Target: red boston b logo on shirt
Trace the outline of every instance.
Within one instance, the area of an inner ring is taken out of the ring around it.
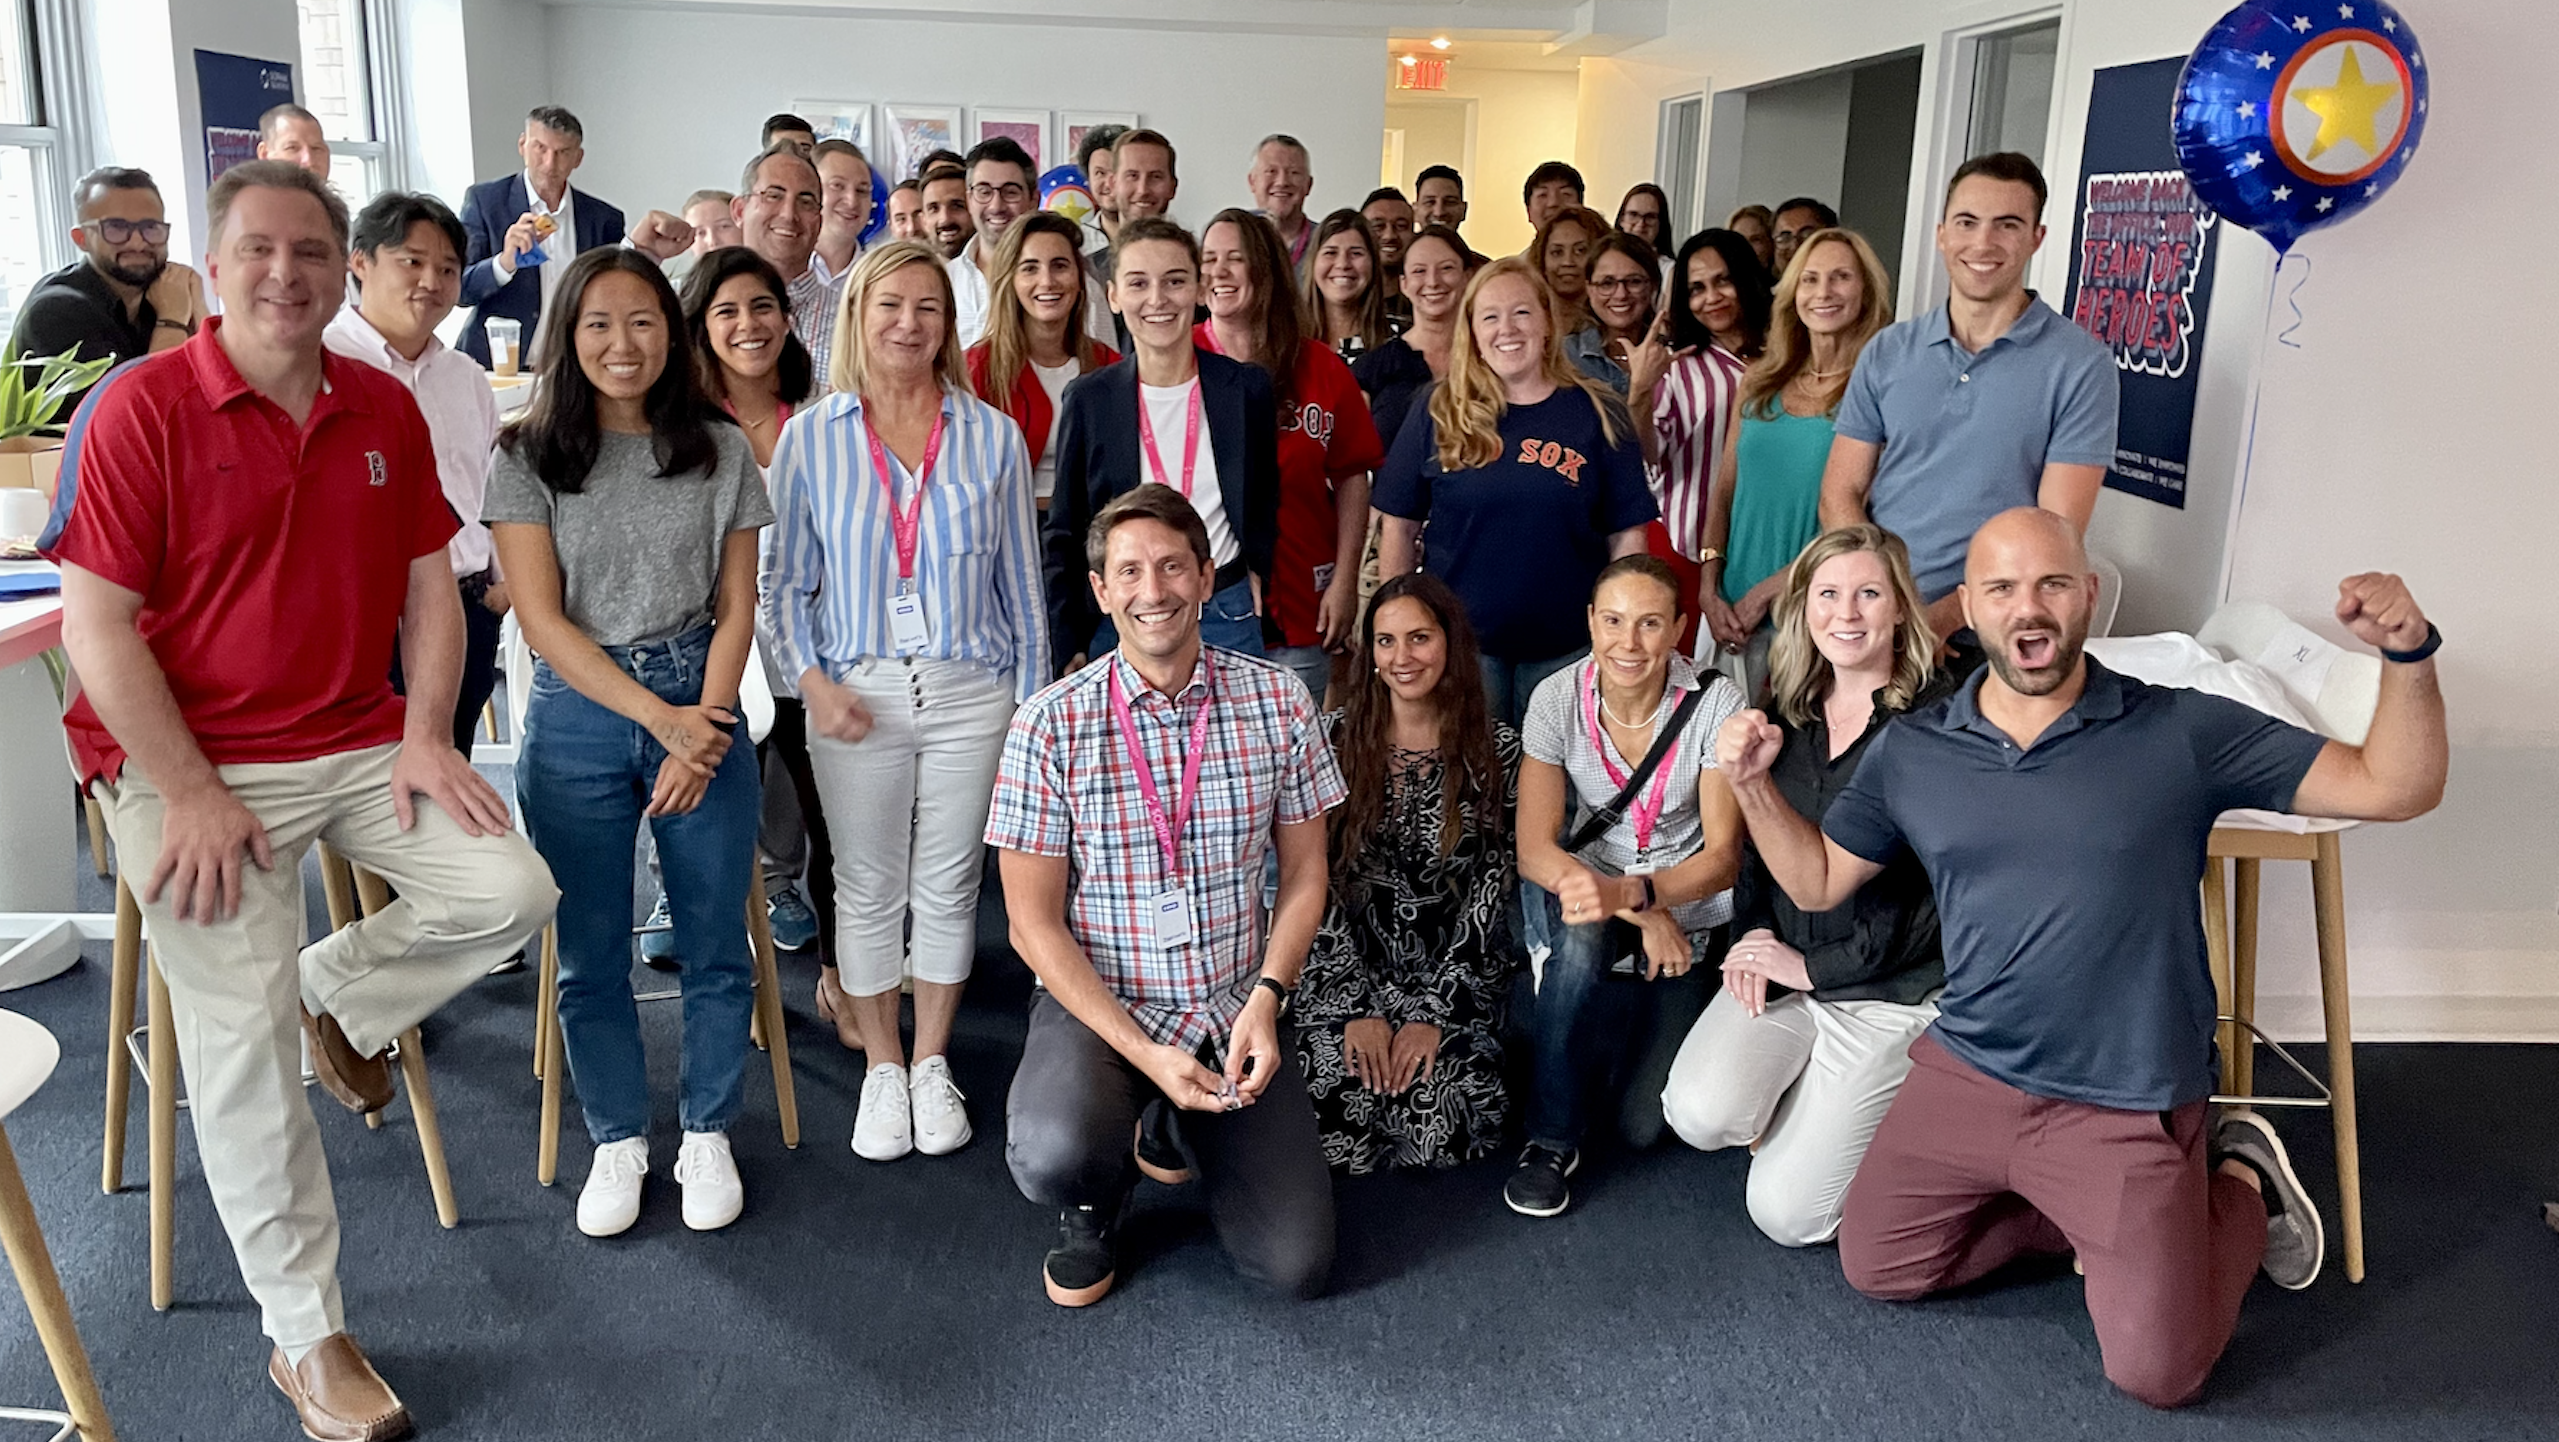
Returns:
[[[1578,485],[1581,469],[1588,459],[1578,451],[1555,442],[1529,438],[1523,440],[1516,460],[1518,464],[1538,466],[1556,471],[1569,485]]]
[[[367,466],[369,483],[372,487],[381,488],[387,484],[387,463],[382,452],[375,450],[368,450],[364,453]]]

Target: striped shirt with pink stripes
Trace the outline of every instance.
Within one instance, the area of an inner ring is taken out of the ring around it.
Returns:
[[[1697,562],[1705,546],[1709,490],[1733,415],[1745,363],[1721,347],[1712,346],[1675,360],[1656,388],[1654,422],[1659,443],[1659,461],[1648,468],[1648,476],[1674,549],[1684,558]]]

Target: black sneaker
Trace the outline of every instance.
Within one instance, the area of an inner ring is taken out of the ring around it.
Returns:
[[[2289,1290],[2303,1290],[2316,1280],[2324,1259],[2325,1244],[2323,1219],[2291,1166],[2289,1158],[2272,1125],[2254,1111],[2227,1110],[2217,1120],[2207,1149],[2214,1165],[2225,1159],[2240,1161],[2257,1174],[2268,1217],[2266,1246],[2261,1265],[2270,1280]]]
[[[1563,1153],[1552,1148],[1533,1143],[1526,1147],[1503,1192],[1503,1200],[1513,1211],[1530,1217],[1551,1217],[1563,1213],[1569,1205],[1570,1195],[1567,1179],[1578,1167],[1578,1149]]]
[[[1192,1180],[1192,1173],[1180,1147],[1173,1110],[1169,1103],[1159,1101],[1144,1108],[1137,1126],[1134,1146],[1135,1158],[1140,1172],[1151,1180],[1167,1185],[1180,1185]]]
[[[1094,1304],[1109,1292],[1115,1279],[1116,1218],[1097,1207],[1064,1208],[1060,1216],[1058,1245],[1045,1256],[1044,1283],[1049,1300],[1063,1307],[1080,1308]]]

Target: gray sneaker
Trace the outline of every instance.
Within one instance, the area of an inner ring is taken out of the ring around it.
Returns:
[[[2254,1111],[2227,1110],[2217,1119],[2208,1150],[2215,1163],[2224,1158],[2239,1160],[2258,1174],[2268,1214],[2266,1247],[2261,1266],[2271,1281],[2289,1290],[2304,1290],[2316,1280],[2324,1260],[2325,1238],[2322,1217],[2300,1181],[2273,1126]]]

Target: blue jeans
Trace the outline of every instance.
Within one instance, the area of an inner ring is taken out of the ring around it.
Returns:
[[[1586,645],[1556,657],[1537,660],[1517,660],[1486,654],[1481,657],[1483,682],[1491,717],[1520,730],[1531,699],[1538,686],[1549,677],[1573,665],[1589,653]]]
[[[559,1007],[568,1060],[591,1140],[599,1145],[647,1134],[650,1108],[637,1010],[630,982],[636,829],[646,818],[655,840],[681,964],[683,1041],[679,1112],[684,1131],[725,1132],[739,1110],[754,978],[743,916],[760,817],[760,779],[755,749],[739,721],[729,749],[695,810],[679,816],[643,817],[666,751],[644,728],[581,694],[544,663],[535,672],[518,775],[527,829],[563,889],[558,913]],[[695,705],[701,697],[711,630],[706,627],[673,640],[604,650],[628,675],[670,704]]]
[[[1584,1134],[1586,1096],[1593,1091],[1622,1096],[1618,1135],[1637,1149],[1657,1141],[1663,1129],[1661,1094],[1680,1046],[1719,983],[1720,950],[1728,927],[1692,935],[1692,970],[1682,978],[1662,977],[1650,982],[1606,977],[1614,958],[1603,943],[1608,928],[1600,924],[1565,925],[1553,894],[1534,888],[1527,902],[1532,919],[1542,919],[1552,943],[1530,1010],[1531,1084],[1525,1118],[1528,1141],[1569,1153]]]
[[[1250,577],[1215,592],[1202,609],[1200,624],[1202,640],[1209,644],[1259,657],[1264,654],[1261,619],[1254,609]],[[1087,651],[1088,658],[1098,658],[1117,647],[1116,625],[1106,616],[1100,622]]]

